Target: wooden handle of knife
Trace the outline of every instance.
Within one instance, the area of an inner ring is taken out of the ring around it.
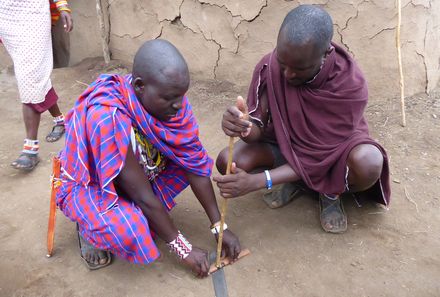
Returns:
[[[233,263],[231,259],[229,258],[223,258],[225,257],[221,258],[221,266],[219,267],[223,267],[229,265]],[[243,249],[238,256],[237,260],[239,260],[244,257],[249,255],[250,254],[250,250],[248,249]],[[212,263],[209,270],[209,274],[211,274],[218,270],[219,269],[216,265],[216,263]]]

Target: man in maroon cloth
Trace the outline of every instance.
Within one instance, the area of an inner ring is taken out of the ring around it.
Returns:
[[[283,22],[278,35],[277,46],[273,51],[262,58],[255,68],[247,99],[247,108],[244,103],[229,107],[223,115],[222,128],[226,135],[240,137],[234,148],[234,161],[231,175],[214,177],[222,196],[226,198],[238,197],[259,189],[271,189],[273,185],[282,184],[281,190],[265,197],[265,202],[272,208],[283,206],[300,193],[300,183],[319,194],[320,214],[321,225],[326,232],[341,233],[347,230],[347,220],[340,197],[344,192],[355,193],[363,192],[373,199],[387,206],[389,202],[390,192],[387,155],[383,148],[369,136],[367,123],[363,115],[368,99],[367,84],[358,66],[345,50],[331,42],[333,34],[333,23],[329,14],[318,6],[302,5],[289,12]],[[221,173],[225,173],[227,154],[226,148],[217,157],[217,167]],[[244,115],[249,109],[249,121]]]

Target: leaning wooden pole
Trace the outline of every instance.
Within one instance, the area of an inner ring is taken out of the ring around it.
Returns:
[[[397,4],[398,16],[396,32],[396,43],[398,59],[399,71],[400,81],[399,79],[400,89],[400,101],[401,105],[402,123],[401,123],[404,128],[406,125],[405,103],[404,88],[404,80],[402,63],[401,46],[400,38],[401,26],[401,0],[397,0]]]
[[[108,44],[108,40],[107,36],[106,27],[104,23],[104,17],[102,7],[101,0],[96,0],[96,8],[98,19],[102,45],[104,60],[107,65],[110,61],[110,53]]]

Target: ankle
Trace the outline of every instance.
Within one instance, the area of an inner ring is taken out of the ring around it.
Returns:
[[[24,141],[23,149],[22,152],[27,154],[36,155],[38,154],[39,148],[39,141],[37,140],[27,139],[27,137]]]
[[[59,125],[64,125],[64,115],[62,114],[56,117],[53,117],[53,120],[54,124],[58,126]]]

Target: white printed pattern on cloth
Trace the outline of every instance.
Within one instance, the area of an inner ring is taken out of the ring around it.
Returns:
[[[51,22],[49,5],[49,1],[45,0],[0,0],[0,38],[13,61],[15,74],[17,81],[21,102],[26,103],[31,103],[35,104],[43,102],[47,93],[52,88],[50,77],[53,66],[51,31]]]

